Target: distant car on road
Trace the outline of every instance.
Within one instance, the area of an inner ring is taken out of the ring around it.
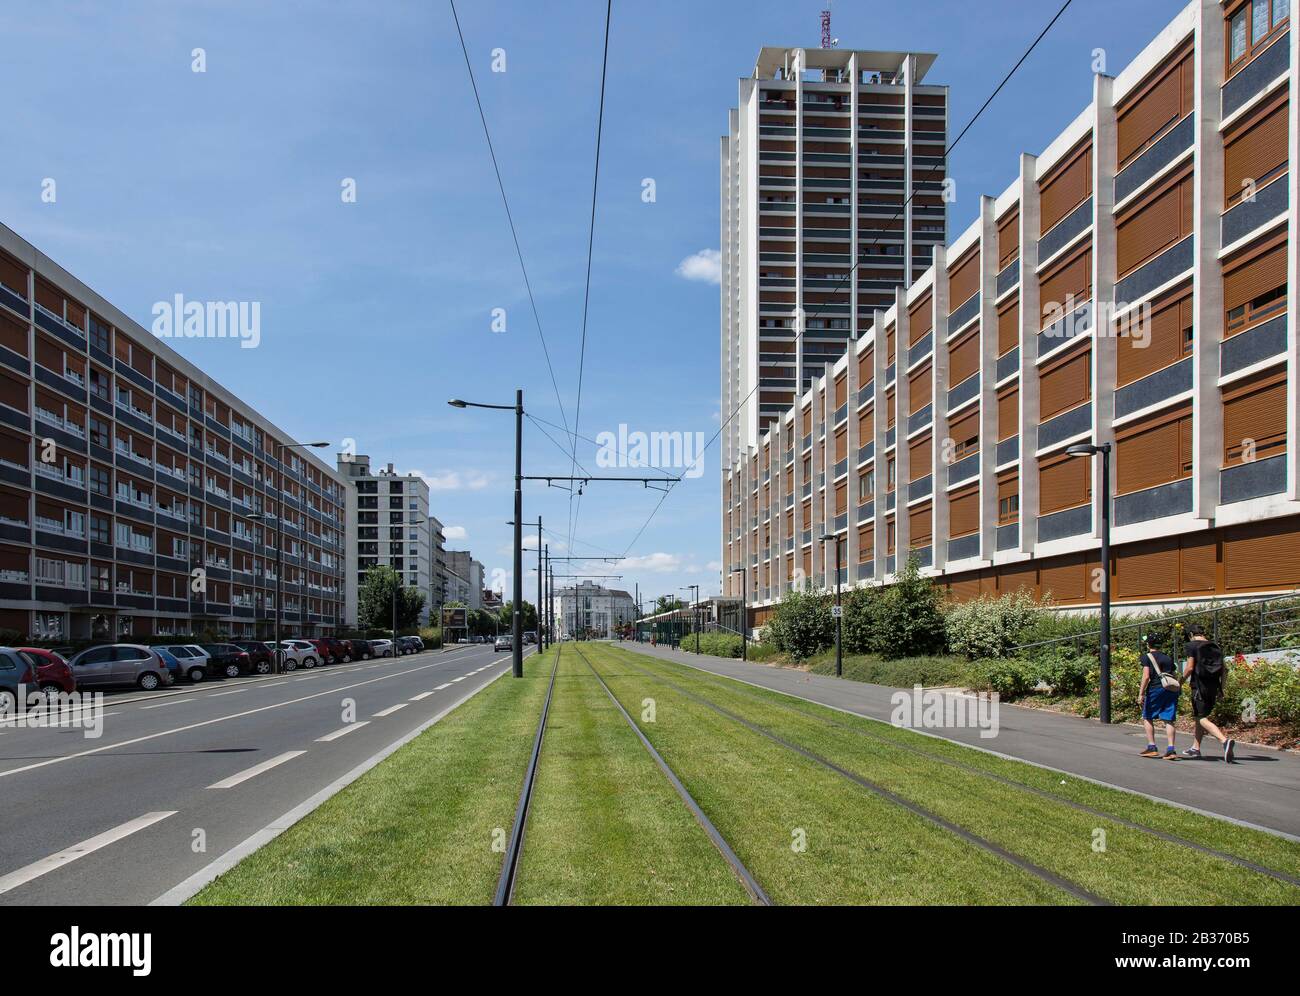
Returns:
[[[209,656],[218,673],[228,678],[233,678],[250,673],[252,669],[250,657],[248,653],[239,647],[232,644],[205,644],[200,646]]]
[[[20,694],[25,697],[36,684],[36,669],[29,659],[14,648],[2,647],[0,651],[0,713],[10,717],[16,714]]]
[[[497,637],[494,643],[494,653],[503,650],[512,650],[512,636],[503,635]]]
[[[398,637],[398,650],[400,654],[407,655],[414,654],[420,652],[422,648],[416,638],[407,636]]]
[[[148,646],[134,644],[113,644],[90,647],[72,656],[68,661],[79,689],[120,685],[136,685],[144,690],[149,691],[172,683],[172,674],[160,657],[152,653]]]
[[[330,655],[335,663],[346,663],[352,661],[352,646],[350,641],[332,638],[322,641],[327,645]]]
[[[18,648],[18,652],[27,659],[35,669],[35,682],[42,691],[59,691],[70,694],[76,690],[75,677],[65,658],[55,651],[39,648]]]
[[[374,651],[371,645],[371,641],[362,639],[352,639],[347,641],[351,647],[353,660],[366,660],[371,659],[374,655]]]
[[[256,641],[234,641],[232,645],[248,653],[252,672],[261,675],[270,674],[274,669],[274,660],[271,649],[264,643]]]
[[[537,633],[534,631],[525,631],[523,635],[523,640],[525,645],[537,644]]]

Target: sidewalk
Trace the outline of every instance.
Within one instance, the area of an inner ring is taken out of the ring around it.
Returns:
[[[1001,704],[997,737],[981,740],[977,728],[955,728],[927,731],[943,738],[1189,808],[1300,839],[1300,755],[1264,749],[1239,746],[1236,765],[1223,765],[1221,746],[1207,735],[1202,744],[1206,759],[1172,762],[1138,757],[1144,739],[1141,729],[1125,725],[1100,726],[1096,721],[1042,710]],[[799,670],[700,655],[630,642],[615,644],[622,648],[666,659],[886,722],[893,710],[889,697],[898,689],[806,673]],[[1191,745],[1190,736],[1179,733],[1179,751]]]

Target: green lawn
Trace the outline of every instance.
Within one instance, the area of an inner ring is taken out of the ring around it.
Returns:
[[[571,649],[566,649],[561,660],[530,812],[514,899],[517,904],[745,904],[750,897],[582,659]]]
[[[1277,837],[1041,769],[745,685],[662,660],[636,654],[631,663],[663,677],[921,805],[1114,903],[1219,903],[1294,904],[1300,901],[1300,888],[1211,855],[1171,843],[1146,832],[986,776],[993,775],[1192,842],[1249,860],[1292,876],[1300,875],[1300,845]],[[1153,878],[1146,871],[1157,864],[1175,873]],[[1105,851],[1094,850],[1096,830],[1105,831]]]
[[[504,857],[493,845],[509,835],[551,669],[552,654],[528,659],[523,680],[499,679],[296,824],[199,892],[189,903],[198,905],[439,904],[490,904]]]

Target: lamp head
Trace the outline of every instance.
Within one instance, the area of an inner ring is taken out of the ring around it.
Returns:
[[[449,405],[456,408],[463,409],[467,407],[466,402],[458,398],[456,399],[450,399],[448,402]]]

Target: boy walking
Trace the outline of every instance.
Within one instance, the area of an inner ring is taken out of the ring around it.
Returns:
[[[1139,696],[1141,716],[1147,739],[1146,747],[1140,754],[1144,757],[1161,757],[1156,741],[1153,723],[1157,718],[1163,722],[1167,745],[1163,758],[1177,761],[1175,720],[1181,691],[1180,683],[1176,680],[1177,667],[1171,657],[1159,651],[1157,637],[1149,635],[1145,638],[1146,652],[1142,659],[1142,674]]]
[[[1218,645],[1207,639],[1201,626],[1193,624],[1188,630],[1191,639],[1186,648],[1186,662],[1184,668],[1184,680],[1190,679],[1192,688],[1193,720],[1193,746],[1183,753],[1187,757],[1200,758],[1203,732],[1207,731],[1223,744],[1223,755],[1225,763],[1234,763],[1236,741],[1227,737],[1209,718],[1222,691],[1225,669],[1223,654]]]

